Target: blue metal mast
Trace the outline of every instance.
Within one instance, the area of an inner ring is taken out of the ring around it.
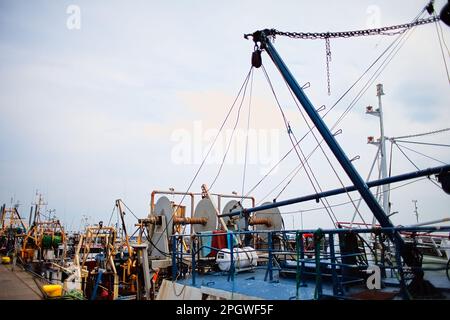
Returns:
[[[260,43],[259,48],[266,51],[304,109],[346,173],[382,227],[394,227],[385,212],[369,189],[368,185],[364,181],[350,161],[316,110],[316,109],[310,101],[272,44],[269,38],[273,34],[271,30],[267,29],[266,30],[258,31],[253,34],[253,39],[256,44]],[[403,245],[404,241],[398,233],[395,233],[393,237]]]

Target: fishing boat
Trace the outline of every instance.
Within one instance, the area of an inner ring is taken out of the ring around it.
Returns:
[[[242,192],[213,192],[212,187],[220,174],[228,152],[228,146],[216,177],[211,185],[204,183],[195,189],[197,176],[214,146],[217,135],[186,190],[153,190],[149,196],[149,214],[136,214],[120,199],[116,199],[110,221],[88,225],[76,235],[68,236],[58,219],[41,220],[42,196],[37,200],[33,222],[22,231],[13,233],[15,252],[23,266],[42,281],[41,288],[47,298],[58,299],[107,300],[374,300],[450,299],[449,225],[443,225],[449,218],[406,225],[395,225],[391,218],[393,214],[390,202],[390,186],[405,181],[426,177],[444,193],[450,194],[450,163],[397,174],[388,173],[386,142],[397,143],[406,137],[387,137],[384,131],[381,98],[384,94],[382,83],[376,85],[379,108],[367,107],[366,113],[380,118],[380,138],[368,137],[368,143],[377,146],[374,162],[380,161],[378,178],[370,179],[373,167],[365,180],[353,164],[359,157],[349,158],[336,137],[342,132],[324,122],[324,118],[362,78],[361,76],[324,115],[325,107],[316,107],[306,94],[308,85],[301,86],[276,48],[274,41],[277,37],[325,41],[327,70],[331,61],[330,40],[374,35],[395,36],[395,40],[362,75],[374,71],[361,92],[367,91],[398,49],[398,45],[416,28],[429,24],[449,25],[450,5],[446,5],[437,13],[431,0],[411,22],[388,27],[340,32],[285,32],[274,29],[263,29],[244,35],[251,47],[251,67],[219,131],[218,136],[238,102],[237,120],[247,92],[252,92],[252,81],[254,73],[261,72],[266,79],[285,127],[287,138],[293,147],[262,179],[268,179],[270,172],[289,154],[296,155],[299,163],[288,177],[289,181],[272,201],[257,199],[253,192],[260,183],[245,192],[243,183]],[[333,227],[321,228],[288,228],[285,219],[289,206],[315,201],[330,218]],[[296,137],[296,129],[288,119],[264,63],[265,59],[273,63],[308,129],[303,138]],[[322,190],[310,165],[310,157],[315,151],[321,152],[340,184],[336,189]],[[304,170],[313,189],[313,193],[285,199],[279,197],[300,170]],[[350,221],[338,220],[327,199],[338,195],[348,195],[355,212]],[[300,144],[306,136],[313,138],[317,145],[307,156]],[[133,216],[134,231],[127,228],[124,216]],[[364,209],[374,218],[368,224],[361,216]],[[7,212],[18,215],[17,211],[2,208],[2,220]],[[2,243],[12,243],[2,230]],[[347,180],[343,180],[335,169],[338,165]],[[352,198],[351,193],[358,193],[360,200]],[[110,223],[115,212],[117,224]],[[349,112],[347,108],[339,120]],[[330,82],[328,71],[328,91]]]

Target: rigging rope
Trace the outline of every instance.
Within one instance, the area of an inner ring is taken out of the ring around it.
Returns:
[[[215,137],[207,153],[204,157],[200,165],[190,183],[186,191],[183,195],[181,200],[175,208],[176,211],[180,207],[191,188],[202,168],[214,146],[229,117],[234,108],[239,97],[244,87],[247,84],[253,69],[253,67],[251,67],[245,78],[243,83],[240,88],[237,95],[226,116],[220,127],[218,132]],[[168,232],[167,228],[170,223],[173,219],[174,215],[172,214],[170,218],[160,236],[156,242],[157,243],[159,242],[164,234]]]
[[[247,89],[248,81],[249,83],[249,78],[247,78],[244,89],[241,101],[238,109],[236,118],[235,122],[230,138],[227,148],[223,156],[221,164],[217,173],[213,181],[210,185],[209,187],[209,191],[211,191],[220,174],[231,146],[233,139],[233,137],[240,119],[240,114],[243,103],[245,99]],[[250,72],[251,76],[253,73],[253,67]]]
[[[297,146],[304,159],[306,159],[305,155],[300,147],[298,142],[286,117],[279,101],[269,77],[265,69],[264,65],[262,65],[262,69],[277,103],[277,105],[283,117],[286,128],[287,129],[289,138],[299,159],[300,163],[304,166],[305,163],[311,172],[311,176],[305,166],[305,172],[315,192],[318,193],[317,189],[312,179],[313,178],[317,185],[319,190],[322,192],[322,188],[321,188],[319,183],[307,161],[302,160],[302,158],[297,150]],[[327,199],[320,198],[320,200],[327,212],[334,225],[338,220],[331,209],[327,208],[330,206]]]
[[[439,21],[436,21],[435,24],[437,34],[440,47],[444,65],[446,73],[447,78],[450,85],[450,76],[448,68],[447,63],[444,52],[443,43],[443,33],[442,35],[439,31],[439,26],[438,28]],[[435,18],[437,16],[435,12],[434,14]],[[442,40],[441,38],[442,36]]]
[[[413,144],[425,145],[434,146],[446,147],[450,147],[450,145],[446,144],[439,144],[433,143],[421,142],[413,141],[397,140],[398,139],[394,140],[397,142]]]
[[[445,165],[447,164],[449,164],[444,162],[427,155],[410,148],[406,146],[402,145],[400,146],[403,148],[405,148],[409,150],[425,157],[438,162]]]
[[[289,87],[287,82],[285,80],[285,83],[301,115],[308,127],[316,142],[326,159],[340,183],[342,187],[345,187],[343,182],[335,169],[326,153],[321,145],[321,143],[315,134],[312,127],[307,120],[301,108],[290,87]],[[353,204],[355,209],[363,222],[365,223],[365,222],[358,208],[353,202],[352,198],[348,192],[346,192],[346,193],[350,200]]]
[[[389,138],[391,140],[401,139],[417,137],[429,135],[440,133],[448,131],[450,131],[450,128],[445,128],[443,129],[437,130],[429,132],[416,134],[411,135],[401,136]]]
[[[250,92],[248,110],[247,122],[246,139],[245,150],[244,163],[243,176],[241,194],[242,194],[241,203],[243,203],[244,195],[245,183],[246,175],[247,163],[248,147],[249,131],[250,127],[251,111],[252,96],[253,88],[253,72],[251,76]]]
[[[319,207],[317,208],[311,208],[300,210],[298,210],[283,212],[283,216],[285,214],[292,214],[308,212],[315,211],[323,210],[323,208]],[[390,188],[385,191],[389,192],[393,190],[401,188],[410,184],[418,182],[429,178],[427,177],[423,177],[412,181],[410,181],[406,183],[399,186]],[[332,205],[333,208],[342,206],[347,205],[351,203],[351,201],[348,201],[344,202]],[[385,192],[383,191],[377,191],[376,195],[378,196],[383,193]],[[360,201],[364,199],[360,198],[355,200],[353,201]]]
[[[417,170],[420,170],[418,166],[412,161],[400,147],[396,142],[394,142],[397,147],[401,152],[413,166],[417,168]],[[442,187],[437,183],[431,179],[428,180],[431,182],[439,188],[442,189]]]
[[[388,58],[384,59],[381,63],[381,65],[385,64],[388,59],[390,54],[399,46],[395,45],[404,34],[401,34],[380,54],[352,84],[333,104],[322,117],[323,120],[349,93],[363,78],[382,58],[392,48],[394,49],[388,54]],[[247,192],[247,196],[257,188],[269,175],[274,169],[280,165],[282,161],[286,159],[289,154],[293,151],[295,147],[292,147],[262,178]],[[359,100],[363,94],[367,91],[368,87],[366,82],[367,88],[363,91],[362,89],[357,95],[361,95],[357,100],[355,98],[350,105],[343,114],[334,124],[331,129],[332,130],[341,122],[343,117],[348,113],[348,109],[353,107]],[[418,20],[425,10],[424,8],[414,19],[413,22]],[[301,142],[310,132],[309,130],[302,138],[299,142]],[[375,72],[375,73],[381,69],[379,67]],[[385,69],[383,68],[378,75]],[[370,81],[374,76],[373,76],[368,80]],[[375,78],[370,84],[377,79]],[[443,130],[450,130],[449,128]],[[314,125],[312,128],[315,129]]]
[[[358,93],[357,95],[331,128],[332,131],[345,117],[361,98],[363,95],[377,78],[385,68],[400,49],[405,42],[403,37],[407,34],[405,33],[396,38],[382,53],[365,71],[345,93],[340,97],[324,115],[322,118],[324,118],[343,98],[363,77],[392,47],[392,51],[389,52],[386,58],[382,61],[380,65]],[[310,133],[315,127],[313,126],[305,135],[304,137]],[[423,11],[413,20],[418,20]],[[321,144],[324,140],[322,138]]]

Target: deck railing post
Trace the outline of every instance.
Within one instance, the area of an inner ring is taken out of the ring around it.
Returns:
[[[230,266],[228,278],[228,281],[234,281],[234,247],[233,236],[233,232],[228,231],[227,234],[228,245],[230,252]]]
[[[316,284],[314,298],[319,300],[322,296],[323,291],[322,289],[322,285],[321,264],[321,254],[320,249],[321,241],[324,235],[323,236],[323,232],[320,228],[314,232],[314,241],[315,253],[316,275]]]
[[[340,288],[338,280],[338,277],[336,269],[335,245],[334,242],[334,234],[330,232],[329,236],[330,256],[330,260],[332,264],[331,266],[332,272],[333,291],[333,295],[337,295],[340,294]]]
[[[196,241],[195,236],[191,236],[191,254],[192,260],[191,264],[192,276],[192,284],[195,288],[196,282],[196,257],[195,259],[196,251]]]
[[[398,241],[394,241],[395,251],[396,265],[397,263],[397,269],[400,279],[400,287],[401,293],[404,299],[409,299],[407,292],[404,276],[404,272],[402,264],[401,255],[401,245]]]
[[[177,252],[176,237],[174,236],[172,236],[172,277],[174,281],[177,277],[177,267],[176,258]]]
[[[269,280],[272,281],[273,281],[273,243],[272,239],[273,235],[273,232],[270,232],[266,235],[268,235],[268,264],[266,273],[264,281],[267,281],[267,276],[269,276]]]
[[[301,247],[300,242],[302,242],[302,239],[303,235],[300,231],[296,231],[296,279],[296,300],[300,299],[299,298],[299,291],[301,279],[301,275],[300,258]]]

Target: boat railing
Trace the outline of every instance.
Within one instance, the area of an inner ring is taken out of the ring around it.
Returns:
[[[396,232],[407,232],[413,235],[423,233],[432,234],[436,232],[450,232],[450,226],[419,227],[367,228],[350,229],[346,228],[331,229],[263,231],[227,231],[207,234],[177,235],[172,236],[171,252],[172,262],[172,274],[173,280],[190,276],[191,285],[196,286],[197,274],[205,272],[205,262],[214,262],[214,256],[221,252],[229,256],[230,264],[228,270],[221,273],[228,276],[228,281],[234,281],[235,274],[239,271],[239,260],[238,247],[244,247],[248,256],[253,251],[258,252],[258,264],[247,268],[265,269],[264,281],[273,281],[275,271],[281,274],[290,274],[295,276],[297,289],[295,298],[299,299],[299,293],[307,278],[315,279],[315,298],[319,299],[327,296],[344,297],[344,288],[359,283],[365,283],[370,275],[375,272],[373,266],[378,267],[381,272],[381,277],[392,285],[400,287],[400,292],[404,297],[408,298],[407,286],[417,271],[422,272],[440,270],[446,270],[446,266],[431,267],[425,262],[418,266],[407,266],[401,254],[403,244],[390,237]],[[331,292],[324,293],[323,288],[324,282],[331,283]],[[252,249],[248,248],[255,237],[259,239],[258,245]],[[307,238],[311,243],[311,234],[313,247],[308,250],[305,245]],[[369,234],[373,240],[369,243],[361,240]],[[211,241],[215,237],[222,237],[222,246],[216,246],[221,241]],[[187,248],[181,244],[188,243]],[[205,255],[205,249],[210,255]],[[243,239],[242,243],[236,239]],[[224,246],[224,237],[226,241]]]

